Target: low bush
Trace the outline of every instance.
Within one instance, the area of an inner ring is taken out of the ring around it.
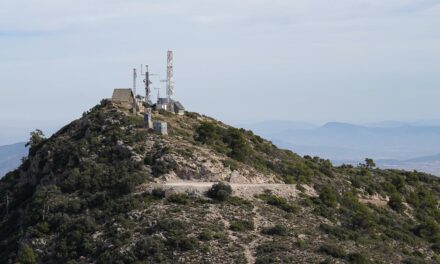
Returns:
[[[134,253],[137,257],[137,258],[142,260],[150,256],[156,255],[157,254],[163,251],[165,246],[163,240],[159,237],[147,237],[137,242],[134,249]]]
[[[241,220],[236,220],[232,222],[231,221],[230,228],[233,231],[243,232],[244,231],[254,230],[255,227],[253,221]]]
[[[208,241],[213,239],[215,234],[215,233],[209,230],[205,229],[199,234],[199,239],[203,241]]]
[[[319,198],[322,203],[329,207],[331,207],[335,208],[337,205],[337,194],[333,189],[326,186],[321,191],[319,195]]]
[[[263,229],[262,233],[268,235],[286,236],[289,234],[289,230],[285,226],[280,224],[276,224],[275,226],[266,228]]]
[[[176,193],[171,195],[166,199],[168,200],[166,201],[170,201],[168,202],[184,205],[189,204],[190,200],[189,196],[185,193]]]
[[[263,194],[259,196],[261,199],[267,202],[267,204],[275,206],[285,211],[290,213],[294,213],[298,211],[298,209],[294,204],[290,203],[285,199],[281,197],[275,196],[277,195],[267,194]]]
[[[166,174],[172,171],[176,168],[176,165],[173,163],[169,163],[164,161],[158,160],[160,161],[155,161],[153,165],[152,166],[152,173],[154,177],[158,177],[162,175]]]
[[[370,263],[366,257],[359,253],[351,253],[353,254],[349,254],[347,258],[350,263],[355,264],[366,264]]]
[[[230,197],[232,193],[232,189],[231,186],[225,183],[221,182],[214,184],[209,191],[208,190],[207,196],[215,200],[220,201],[225,201]]]
[[[235,206],[238,206],[244,209],[248,210],[252,210],[254,206],[253,205],[249,200],[244,199],[240,197],[234,196],[230,196],[228,199],[228,203]]]
[[[405,209],[405,207],[403,203],[402,204],[402,199],[400,195],[397,193],[392,193],[388,202],[388,205],[395,211],[400,213],[404,211]]]
[[[165,198],[165,190],[164,190],[161,188],[155,188],[154,190],[153,188],[151,195],[152,193],[152,196],[156,199],[161,199]]]
[[[23,245],[22,245],[18,253],[18,259],[19,263],[26,264],[32,264],[37,263],[37,255],[30,246],[29,246],[25,244]]]
[[[195,249],[198,245],[198,240],[194,237],[190,237],[182,235],[176,235],[172,234],[174,235],[169,236],[166,243],[170,246],[175,249],[178,249],[182,251],[187,251]]]
[[[319,252],[332,256],[332,257],[344,259],[347,255],[343,249],[335,245],[328,244],[324,244],[319,248]]]

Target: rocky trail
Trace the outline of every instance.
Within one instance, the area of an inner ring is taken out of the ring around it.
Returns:
[[[282,197],[289,198],[298,198],[298,191],[295,184],[290,184],[252,183],[227,183],[232,187],[233,191],[233,195],[244,198],[252,198],[256,195],[269,191],[274,194]],[[161,188],[168,192],[173,193],[179,193],[184,192],[198,194],[203,194],[207,192],[216,182],[206,182],[184,181],[179,182],[171,182],[151,184],[146,187],[146,191],[156,188]]]

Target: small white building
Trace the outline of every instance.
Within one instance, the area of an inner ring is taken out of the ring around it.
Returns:
[[[158,100],[155,107],[157,111],[158,110],[165,110],[180,115],[184,115],[185,111],[185,109],[183,105],[178,101],[166,98],[158,98]]]
[[[171,111],[171,105],[168,99],[169,98],[158,98],[156,105],[156,110],[162,110]]]
[[[154,129],[152,118],[152,114],[151,109],[147,109],[145,112],[144,117],[144,123],[146,128],[149,129]]]
[[[159,133],[163,135],[167,135],[168,134],[167,123],[162,121],[154,121],[153,124],[154,130]]]

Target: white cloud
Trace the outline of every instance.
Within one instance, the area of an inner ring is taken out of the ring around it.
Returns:
[[[335,1],[319,0],[248,0],[244,1],[226,0],[222,1],[204,0],[189,0],[185,1],[177,0],[154,1],[126,0],[65,0],[61,1],[47,0],[19,0],[9,1],[1,0],[0,5],[0,30],[5,31],[21,30],[26,31],[33,30],[40,31],[63,30],[73,27],[86,27],[109,23],[113,21],[129,20],[141,17],[163,17],[167,19],[173,19],[173,17],[185,17],[190,20],[204,24],[258,23],[262,21],[269,24],[278,23],[285,24],[311,21],[316,23],[327,21],[346,19],[375,18],[383,16],[404,15],[403,11],[408,12],[421,12],[431,8],[435,8],[437,1],[427,0],[386,0],[382,1],[370,0],[339,0]]]
[[[378,92],[387,90],[389,95],[397,87],[404,98],[411,97],[433,107],[438,104],[431,97],[418,97],[413,86],[420,83],[417,89],[430,91],[440,83],[438,64],[440,57],[440,6],[432,0],[221,0],[0,0],[0,97],[6,95],[2,87],[17,87],[8,91],[8,97],[16,97],[19,101],[26,88],[32,96],[49,95],[61,99],[68,94],[71,113],[80,113],[97,98],[105,96],[113,86],[130,85],[130,67],[142,63],[151,63],[158,72],[164,67],[164,51],[168,48],[176,49],[176,70],[177,92],[190,107],[224,118],[270,118],[270,114],[285,119],[320,119],[324,110],[328,116],[356,119],[356,111],[344,113],[332,107],[331,102],[344,102],[355,109],[360,90],[367,103],[374,102]],[[232,107],[243,107],[239,97],[231,98],[233,94],[250,95],[254,105],[275,104],[270,113],[264,109],[247,112],[242,110],[238,117],[234,111],[226,109],[220,102],[229,101]],[[62,118],[51,112],[50,105],[42,109],[37,100],[27,98],[26,108],[18,109],[14,114],[21,120],[27,118],[29,111],[38,113],[39,118],[52,115]],[[401,105],[391,105],[374,111],[397,115],[408,110]],[[4,103],[0,108],[0,112],[15,106],[11,103]],[[307,102],[323,106],[310,108]],[[419,116],[428,114],[420,110]]]

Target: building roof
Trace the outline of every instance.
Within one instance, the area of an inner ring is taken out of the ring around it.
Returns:
[[[178,101],[174,101],[175,109],[176,111],[185,110],[184,106]]]
[[[158,99],[157,103],[160,104],[168,104],[168,98],[158,98]]]
[[[127,102],[132,102],[134,97],[132,90],[129,88],[117,88],[116,90],[115,88],[112,97],[112,101]]]

